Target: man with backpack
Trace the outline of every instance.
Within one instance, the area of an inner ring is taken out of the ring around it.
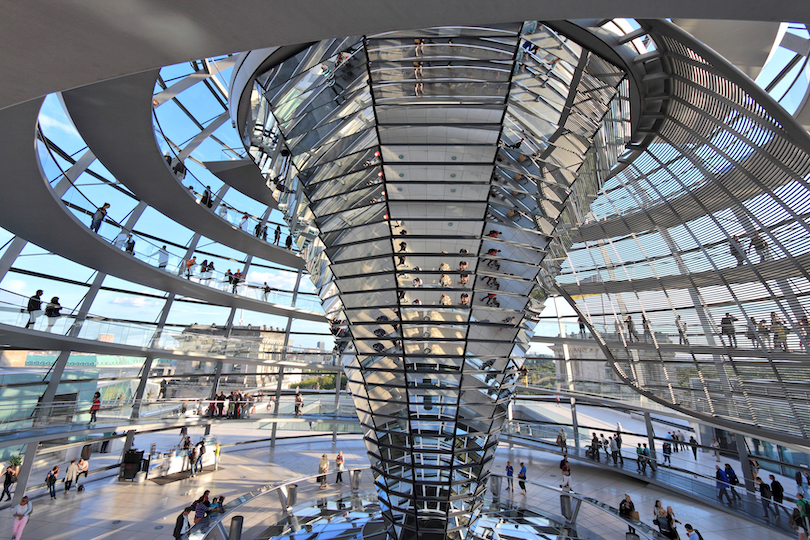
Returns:
[[[636,450],[637,456],[637,472],[646,472],[646,461],[644,456],[643,448],[639,442]]]
[[[716,465],[716,488],[718,491],[718,495],[717,497],[719,502],[723,503],[723,496],[731,507],[732,501],[728,494],[726,490],[729,486],[729,483],[727,475],[724,469],[723,469],[718,465]]]
[[[774,513],[771,506],[772,492],[770,487],[767,483],[763,482],[761,478],[757,477],[756,480],[760,495],[760,499],[764,514],[763,516],[766,521],[770,523],[770,514]],[[775,517],[778,519],[778,512]]]
[[[806,533],[810,528],[810,524],[808,524],[808,503],[804,498],[803,493],[799,492],[796,497],[796,507],[791,515],[790,524],[791,528],[795,530],[799,533],[799,539],[807,539]]]
[[[687,540],[704,540],[700,532],[692,527],[692,525],[687,523],[685,527],[687,534]]]
[[[732,500],[732,505],[735,500],[741,499],[739,495],[735,490],[735,486],[739,484],[739,480],[735,472],[729,463],[725,463],[725,471],[728,482]]]

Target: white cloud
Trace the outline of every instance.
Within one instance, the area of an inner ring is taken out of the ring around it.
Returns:
[[[248,282],[256,284],[260,284],[267,282],[269,286],[277,289],[288,290],[290,291],[294,288],[296,280],[296,275],[288,272],[256,271],[251,270],[248,274],[247,279]],[[302,277],[302,279],[308,279],[308,277]]]
[[[27,283],[22,280],[14,279],[8,279],[3,281],[3,287],[13,292],[25,295],[29,295],[28,291],[29,287]]]
[[[152,306],[157,305],[157,301],[153,299],[140,297],[131,298],[127,297],[115,297],[111,303],[130,307],[138,307],[136,308]]]
[[[39,118],[39,122],[46,136],[53,136],[52,130],[57,130],[69,135],[77,135],[76,129],[70,124],[60,119],[48,115],[43,111]]]

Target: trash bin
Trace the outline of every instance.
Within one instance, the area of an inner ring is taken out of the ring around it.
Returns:
[[[571,503],[571,497],[565,494],[560,494],[560,501],[561,513],[565,518],[566,520],[570,520],[572,516]]]
[[[289,508],[293,507],[296,503],[297,499],[297,494],[298,484],[291,484],[287,486],[287,507]]]
[[[501,491],[502,482],[502,478],[500,476],[492,475],[490,477],[490,490],[493,496],[494,497],[498,497]]]
[[[356,470],[351,472],[351,487],[352,491],[358,491],[360,486],[362,475],[362,471]]]
[[[135,474],[135,476],[134,481],[137,483],[141,483],[145,482],[147,475],[148,474],[144,471],[140,471]]]

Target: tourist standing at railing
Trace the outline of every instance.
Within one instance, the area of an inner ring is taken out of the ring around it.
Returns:
[[[721,330],[721,341],[725,345],[725,341],[724,337],[727,336],[729,343],[728,347],[737,348],[737,344],[736,331],[733,323],[739,320],[727,312],[723,318],[721,318],[720,326]]]
[[[642,324],[644,339],[645,343],[651,341],[652,341],[652,329],[651,324],[649,320],[646,316],[646,314],[642,314]]]
[[[784,511],[786,515],[790,518],[790,513],[787,508],[783,505],[784,495],[784,489],[780,482],[771,474],[769,477],[771,481],[770,485],[774,503],[774,508],[777,519],[779,518],[780,508]]]
[[[126,236],[128,237],[127,238],[125,244],[125,252],[131,254],[129,255],[134,255],[135,240],[132,235],[131,233]]]
[[[726,463],[725,466],[724,471],[729,484],[728,487],[731,494],[732,502],[732,505],[735,500],[742,499],[736,491],[735,486],[739,485],[739,481],[738,477],[733,469],[730,464]]]
[[[527,469],[523,461],[520,464],[521,467],[518,473],[519,483],[519,487],[521,488],[521,492],[524,496],[526,492],[526,487],[525,482],[527,478]]]
[[[556,440],[557,445],[560,446],[562,452],[567,454],[567,441],[565,432],[563,428],[561,428]]]
[[[201,440],[197,446],[197,453],[194,467],[196,472],[201,472],[203,469],[203,462],[206,451],[204,440]]]
[[[761,479],[762,478],[756,477],[756,486],[760,494],[760,499],[764,513],[763,518],[768,522],[770,522],[770,514],[774,513],[771,506],[772,492],[770,486]],[[779,518],[778,514],[776,514],[775,518]]]
[[[335,466],[336,474],[335,483],[342,483],[342,475],[344,468],[344,464],[345,460],[341,450],[335,458]]]
[[[162,270],[166,269],[168,265],[169,253],[165,244],[157,251],[158,261],[158,268]]]
[[[227,397],[224,391],[222,391],[220,395],[217,398],[218,402],[217,403],[218,416],[222,418]]]
[[[12,539],[21,540],[23,531],[27,523],[32,512],[32,505],[29,501],[28,497],[24,496],[21,500],[20,504],[14,507],[13,514],[14,519],[13,524],[13,532]]]
[[[101,402],[100,398],[101,396],[99,392],[95,392],[92,404],[89,410],[90,415],[90,419],[89,424],[91,425],[96,423],[97,419],[97,414],[101,406]]]
[[[662,446],[662,451],[664,458],[662,465],[671,465],[671,461],[672,445],[669,441],[665,441]]]
[[[716,488],[718,491],[717,499],[721,504],[724,496],[730,507],[732,505],[732,501],[727,491],[730,486],[728,477],[724,469],[723,469],[718,465],[716,465]]]
[[[323,454],[319,462],[318,469],[318,480],[320,483],[319,489],[325,489],[328,487],[327,480],[327,476],[329,469],[329,461],[326,454]]]
[[[746,251],[743,247],[738,235],[733,235],[731,240],[729,242],[729,248],[731,253],[737,261],[737,267],[743,265],[746,259]],[[749,248],[750,251],[750,245]]]
[[[510,462],[508,461],[505,468],[506,476],[507,480],[507,484],[506,491],[513,491],[513,481],[514,469]]]
[[[622,444],[621,429],[621,425],[617,423],[618,430],[614,436],[614,440],[616,444],[617,452],[617,456],[622,465],[624,464],[623,456],[621,450]]]
[[[562,482],[560,485],[561,488],[566,488],[571,489],[570,483],[571,473],[571,467],[567,456],[564,456],[560,464],[561,473],[562,477]]]
[[[110,203],[104,203],[101,207],[97,208],[96,212],[92,215],[90,230],[98,234],[101,225],[107,215],[107,211],[110,207]]]
[[[639,336],[635,328],[635,324],[633,320],[631,315],[627,315],[625,319],[625,326],[628,336],[628,341],[633,342],[634,337],[636,342],[640,342]]]
[[[748,250],[749,253],[753,247],[760,259],[759,262],[761,263],[767,260],[771,259],[769,246],[766,240],[757,231],[751,239]]]
[[[615,440],[612,435],[608,440],[610,455],[612,457],[614,465],[616,465],[618,461],[618,448]]]
[[[679,334],[679,345],[688,345],[687,334],[687,330],[688,326],[686,322],[682,320],[681,316],[677,315],[675,323],[676,323],[676,327]]]
[[[262,299],[264,301],[268,301],[269,294],[271,293],[271,289],[267,282],[263,282],[262,292],[263,290]]]
[[[53,467],[51,471],[48,472],[45,479],[45,483],[48,488],[51,499],[55,500],[57,498],[56,495],[55,486],[58,478],[59,470],[59,465]]]
[[[797,507],[800,511],[800,520],[801,518],[799,533],[800,534],[799,538],[801,539],[801,534],[803,531],[806,535],[810,530],[810,519],[808,510],[810,510],[808,502],[805,498],[803,493],[799,492],[796,496],[796,503]],[[805,536],[805,540],[806,540],[807,536]]]
[[[298,388],[296,388],[295,401],[295,416],[296,418],[300,416],[303,406],[303,399],[299,392]]]
[[[620,502],[619,509],[619,516],[627,520],[639,521],[639,515],[637,511],[635,511],[634,503],[633,503],[629,494],[625,494],[624,499]],[[630,534],[635,534],[635,530],[632,526],[628,526]]]
[[[46,330],[47,332],[51,332],[53,327],[58,320],[61,315],[60,311],[62,307],[59,302],[59,297],[53,297],[51,301],[46,305],[45,312],[46,317],[48,318],[48,322]]]
[[[717,462],[720,462],[720,458],[719,449],[720,445],[716,439],[712,438],[710,446],[711,446],[713,455],[716,459]]]
[[[194,269],[196,265],[196,256],[192,256],[189,260],[186,261],[185,266],[186,275],[188,280],[194,275]]]
[[[29,320],[25,327],[26,328],[34,326],[38,317],[41,313],[42,307],[42,296],[45,292],[42,290],[37,290],[35,294],[30,297],[27,306],[27,311],[29,315]]]
[[[203,193],[200,203],[208,208],[212,208],[213,202],[213,198],[212,191],[210,186],[206,186]]]
[[[277,226],[274,232],[274,237],[273,244],[275,245],[279,245],[279,244],[281,233],[280,225],[277,225]]]

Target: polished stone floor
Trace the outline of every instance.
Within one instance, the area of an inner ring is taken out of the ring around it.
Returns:
[[[333,448],[330,439],[288,441],[271,450],[268,446],[225,451],[219,472],[160,486],[154,483],[119,483],[112,479],[89,483],[83,493],[72,492],[52,502],[47,498],[33,499],[34,513],[22,536],[26,540],[80,539],[85,540],[149,540],[170,538],[176,517],[186,505],[208,489],[215,495],[224,495],[227,501],[260,485],[284,482],[299,477],[315,474],[320,454],[327,453],[331,460],[338,449],[344,452],[347,468],[366,466],[365,448],[357,436],[342,440]],[[736,517],[694,505],[687,500],[650,487],[643,483],[628,479],[620,473],[595,466],[574,464],[571,486],[576,492],[593,497],[616,507],[625,493],[630,494],[644,521],[651,524],[653,502],[658,499],[673,507],[680,522],[691,523],[707,538],[722,540],[741,540],[785,537],[774,531],[743,521]],[[530,479],[551,485],[559,483],[558,456],[516,447],[511,450],[502,444],[493,471],[501,472],[507,460],[527,462]],[[541,497],[557,497],[531,485],[525,498],[517,493],[513,498],[515,505],[536,504]],[[601,523],[582,523],[605,538],[622,538],[624,530],[606,530]],[[0,527],[10,538],[12,517],[7,510],[0,515]],[[326,491],[338,494],[338,490],[331,487]]]

